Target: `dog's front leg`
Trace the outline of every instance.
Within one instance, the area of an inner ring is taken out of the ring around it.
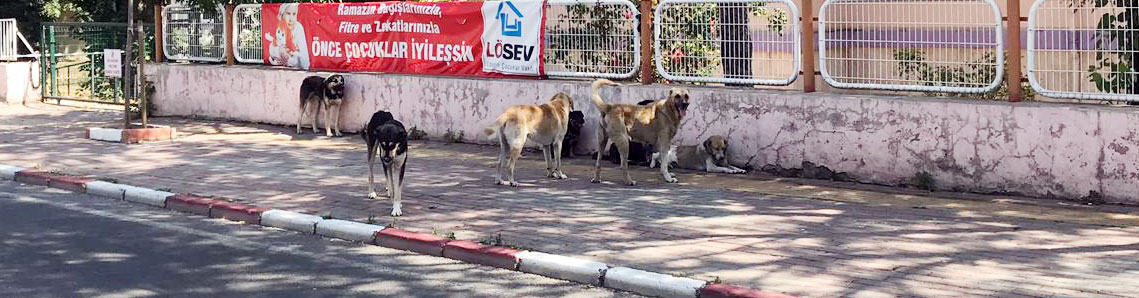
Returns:
[[[407,164],[406,163],[407,157],[406,153],[402,156],[396,158],[398,159],[394,162],[395,166],[399,171],[398,176],[393,170],[391,176],[392,180],[388,188],[392,190],[393,209],[391,215],[394,216],[402,216],[402,184],[404,179],[404,175]]]
[[[563,143],[560,141],[556,141],[552,146],[552,151],[554,154],[553,158],[554,160],[554,178],[561,179],[567,179],[567,176],[561,171],[561,167],[562,149]]]
[[[383,164],[383,166],[385,177],[385,185],[386,193],[389,198],[394,197],[392,173],[392,164]]]
[[[374,162],[376,150],[376,146],[368,139],[368,153],[369,177],[368,183],[369,199],[377,199],[378,195],[374,188]]]
[[[332,110],[333,104],[325,102],[327,103],[322,104],[325,115],[325,133],[326,137],[332,137],[333,135],[331,129],[332,124],[333,120],[332,115],[333,115]]]
[[[674,176],[669,170],[670,166],[666,164],[666,161],[662,161],[662,164],[660,168],[660,172],[663,180],[669,183],[676,183],[679,181]],[[671,140],[667,135],[661,134],[658,138],[655,148],[668,148],[663,152],[662,156],[667,156],[672,149],[670,144]]]
[[[333,109],[333,115],[335,120],[333,124],[334,135],[340,137],[338,136],[342,136],[342,134],[339,129],[341,116],[341,107],[342,103],[340,104],[335,105],[336,109]]]
[[[733,174],[744,173],[745,171],[730,165],[726,167],[722,167],[716,164],[711,158],[705,160],[705,167],[707,172],[718,173],[724,173]]]

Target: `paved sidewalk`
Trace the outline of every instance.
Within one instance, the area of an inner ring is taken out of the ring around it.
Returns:
[[[459,239],[480,239],[500,234],[506,244],[648,270],[810,297],[961,296],[1034,296],[1127,297],[1139,292],[1139,220],[1133,208],[1064,206],[1060,201],[938,193],[936,198],[918,192],[861,185],[802,181],[756,176],[722,176],[680,172],[681,184],[662,184],[654,171],[637,171],[638,187],[627,187],[617,183],[589,184],[590,159],[571,159],[566,181],[545,180],[536,153],[527,154],[517,174],[523,187],[509,188],[492,185],[497,147],[415,141],[407,177],[404,215],[395,225],[420,232],[455,232]],[[82,127],[118,125],[120,113],[88,111],[43,105],[29,107],[0,105],[0,163],[115,179],[121,183],[236,199],[265,207],[288,209],[362,221],[375,214],[380,222],[390,222],[390,201],[367,201],[364,145],[357,135],[329,139],[308,134],[295,137],[293,128],[177,118],[160,118],[155,122],[176,125],[182,134],[178,141],[127,146],[84,140]],[[606,181],[616,182],[620,171],[604,161]]]

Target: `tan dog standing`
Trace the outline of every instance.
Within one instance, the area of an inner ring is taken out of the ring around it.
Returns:
[[[745,173],[745,170],[735,167],[728,163],[726,155],[728,147],[727,140],[721,136],[715,135],[710,137],[699,145],[693,146],[673,146],[663,154],[659,153],[654,153],[651,159],[650,168],[655,167],[658,160],[662,166],[670,166],[672,162],[676,162],[678,167],[684,169],[698,170],[715,173],[725,173],[734,174]]]
[[[608,151],[609,146],[616,145],[620,156],[621,166],[624,171],[626,185],[635,185],[635,181],[631,177],[628,170],[629,141],[634,140],[645,143],[653,144],[655,148],[669,148],[671,140],[677,132],[680,122],[685,115],[690,102],[690,97],[687,89],[679,88],[671,88],[668,98],[645,105],[619,104],[605,104],[599,93],[600,87],[605,86],[619,86],[621,85],[605,79],[599,79],[592,83],[592,100],[601,113],[601,129],[602,135],[600,139],[598,155],[595,167],[595,174],[592,182],[597,183],[601,182],[600,173],[601,153]],[[668,167],[661,167],[660,173],[666,182],[673,183],[678,181],[669,171]]]
[[[548,103],[540,105],[517,105],[509,107],[495,122],[484,130],[485,134],[492,136],[497,134],[501,149],[496,176],[496,184],[514,186],[518,185],[515,179],[515,165],[527,140],[539,145],[543,152],[543,156],[547,165],[547,177],[558,179],[567,179],[566,175],[560,171],[562,142],[567,131],[569,114],[573,109],[573,99],[563,93],[557,93]],[[502,175],[504,163],[508,169],[508,177],[504,180]]]

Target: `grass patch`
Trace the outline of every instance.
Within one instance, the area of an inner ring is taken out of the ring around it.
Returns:
[[[417,128],[417,127],[413,126],[409,131],[408,134],[408,139],[411,140],[426,140],[427,138],[427,133]]]

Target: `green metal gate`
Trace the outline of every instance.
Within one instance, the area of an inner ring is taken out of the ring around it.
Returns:
[[[126,49],[126,39],[127,27],[126,23],[106,23],[89,22],[85,23],[43,23],[41,34],[42,39],[41,78],[43,83],[42,96],[47,103],[53,100],[57,103],[67,100],[72,101],[119,104],[123,102],[123,89],[122,78],[108,78],[103,75],[104,69],[103,57],[104,49]],[[153,55],[153,26],[143,26],[144,32],[137,43],[135,55],[145,52],[148,62]],[[134,63],[138,61],[123,61],[123,63]]]

